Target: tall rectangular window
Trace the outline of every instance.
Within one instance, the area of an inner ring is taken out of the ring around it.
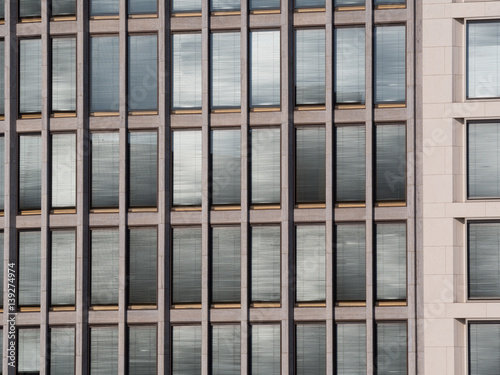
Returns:
[[[241,163],[240,159],[241,155],[240,148],[240,129],[231,129],[229,130],[212,130],[211,157],[212,155],[212,172],[211,176],[212,200],[213,205],[241,205]]]
[[[325,49],[325,29],[301,29],[295,31],[295,103],[297,106],[304,105],[324,105],[326,92]]]
[[[157,305],[157,248],[157,228],[130,228],[129,233],[128,284],[128,305]]]
[[[334,76],[335,88],[335,104],[365,104],[365,27],[342,27],[340,28],[335,28],[335,46],[334,50],[335,56],[335,72]]]
[[[157,330],[156,326],[128,326],[128,374],[157,375]]]
[[[51,232],[51,242],[50,240],[51,249],[50,253],[51,259],[50,290],[50,306],[75,306],[76,276],[76,234],[75,230],[55,230]]]
[[[341,202],[352,203],[365,201],[365,182],[366,178],[365,161],[365,126],[358,126],[346,125],[346,126],[336,126],[336,201]]]
[[[128,112],[149,112],[156,113],[158,107],[157,90],[158,75],[157,68],[158,63],[157,50],[157,34],[152,35],[133,35],[129,36],[128,55]]]
[[[251,344],[251,375],[258,375],[263,374],[272,375],[281,375],[281,343],[280,324],[253,324],[251,327],[251,334],[250,338]]]
[[[374,32],[374,48],[375,56],[374,70],[375,83],[374,100],[375,104],[405,103],[406,99],[406,33],[405,25],[392,25],[390,26],[376,26]]]
[[[322,375],[326,374],[326,328],[325,324],[318,323],[320,324],[297,324],[296,329],[296,375]]]
[[[4,231],[0,232],[0,308],[3,308],[3,289],[4,281],[3,283],[4,271],[4,267],[3,269],[4,261]]]
[[[172,72],[173,76],[172,105],[174,110],[193,109],[201,109],[202,101],[202,41],[200,33],[184,33],[180,34],[173,34],[172,39]]]
[[[241,102],[241,67],[240,44],[240,32],[220,32],[211,34],[211,109],[222,109],[240,108]]]
[[[41,161],[41,135],[23,135],[25,134],[19,136],[19,210],[23,211],[36,210],[41,210],[41,174],[42,170]]]
[[[118,36],[96,36],[90,38],[90,112],[95,114],[101,112],[119,112],[119,40]],[[99,4],[104,4],[108,1],[100,1]]]
[[[52,146],[51,185],[51,203],[52,209],[64,209],[76,207],[76,134],[72,133],[55,133],[51,134]]]
[[[336,226],[336,297],[337,301],[366,301],[366,229],[365,224],[341,224]]]
[[[408,373],[407,362],[407,329],[406,322],[378,322],[376,325],[376,335],[375,374],[380,375],[390,374],[399,375],[405,375]]]
[[[468,350],[469,358],[468,357],[469,370],[468,375],[492,375],[496,373],[500,367],[500,358],[498,354],[500,351],[500,324],[496,322],[469,323],[469,346]]]
[[[280,8],[280,0],[250,0],[249,7],[250,11],[260,11],[279,10]]]
[[[337,324],[337,346],[337,353],[336,357],[337,369],[336,374],[341,375],[359,375],[366,374],[367,370],[367,364],[366,359],[367,355],[366,350],[366,325],[362,323],[344,323],[342,324]]]
[[[157,132],[129,132],[128,136],[129,156],[128,172],[129,184],[129,207],[136,208],[157,207],[158,171],[158,155]]]
[[[102,18],[113,16],[118,16],[119,12],[119,0],[90,0],[90,13],[91,17]]]
[[[90,374],[95,375],[118,375],[118,328],[115,326],[96,326],[90,328]]]
[[[118,229],[95,229],[91,231],[91,278],[90,283],[91,293],[91,305],[118,305],[119,281],[119,236]]]
[[[76,37],[66,37],[64,38],[52,38],[52,112],[76,112]]]
[[[201,357],[202,350],[201,345],[202,337],[201,326],[172,326],[172,375],[201,374],[201,368],[202,362]]]
[[[75,329],[72,327],[50,327],[50,375],[75,375]]]
[[[211,0],[210,3],[211,5],[210,10],[213,12],[240,11],[240,1],[238,0]]]
[[[281,75],[280,58],[280,30],[267,30],[263,31],[250,31],[250,108],[263,107],[280,107],[280,79]]]
[[[240,294],[241,276],[241,269],[240,265],[241,257],[241,234],[240,227],[216,227],[212,229],[212,303],[230,303],[239,304],[241,300]]]
[[[42,62],[41,39],[23,39],[19,41],[19,113],[25,115],[35,115],[41,113],[42,105]]]
[[[404,124],[384,124],[375,126],[376,132],[375,138],[376,140],[376,167],[375,174],[376,178],[375,191],[375,197],[377,202],[390,201],[395,201],[404,202],[406,197],[406,132]]]
[[[18,331],[18,337],[17,374],[39,374],[40,370],[40,328],[20,328]]]
[[[202,0],[172,0],[172,13],[176,14],[177,13],[200,13],[201,16],[202,7],[201,4]]]
[[[281,180],[280,168],[281,164],[280,137],[280,128],[253,128],[250,130],[251,152],[251,203],[255,205],[260,204],[280,204]]]
[[[4,40],[0,40],[0,116],[4,116],[5,114],[5,44]],[[0,6],[0,10],[3,9],[3,2],[1,2]],[[4,17],[0,17],[1,20]]]
[[[76,0],[52,0],[51,2],[52,10],[51,15],[54,17],[59,17],[72,16],[76,15]]]
[[[153,15],[157,13],[157,0],[128,0],[128,15]]]
[[[212,374],[240,374],[241,366],[241,354],[240,331],[240,325],[225,325],[212,325]]]
[[[318,8],[325,8],[325,0],[295,0],[295,9],[299,9]]]
[[[19,17],[22,18],[40,18],[41,16],[41,0],[19,0]]]
[[[254,303],[271,303],[280,301],[281,290],[281,239],[279,226],[255,226],[251,228],[251,301]]]
[[[296,227],[296,303],[313,303],[324,302],[326,298],[326,271],[325,267],[326,255],[326,234],[324,225],[302,225]]]
[[[40,306],[41,282],[41,235],[40,231],[23,231],[19,232],[18,257],[18,303],[20,307],[36,307]]]
[[[325,169],[326,157],[325,127],[320,127],[310,126],[296,129],[296,162],[295,171],[296,203],[325,203],[326,185]]]
[[[201,228],[173,228],[173,237],[172,282],[172,304],[201,304],[202,282],[201,278],[202,272],[202,233]]]
[[[173,206],[201,206],[202,202],[202,132],[198,130],[191,131],[172,131],[173,145]]]
[[[3,212],[5,207],[5,198],[4,200],[5,192],[5,138],[2,134],[0,137],[0,212]]]
[[[119,204],[119,165],[120,161],[119,150],[119,133],[104,133],[98,132],[91,134],[91,207],[95,209],[110,208],[118,208]]]

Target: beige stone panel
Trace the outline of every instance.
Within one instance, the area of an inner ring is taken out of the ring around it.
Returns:
[[[430,76],[428,75],[423,77],[423,103],[447,103],[453,101],[453,93],[450,89],[453,85],[453,75],[442,75]]]
[[[456,203],[446,204],[446,217],[466,217],[470,218],[483,217],[486,215],[486,206],[484,202],[470,202],[465,203]]]
[[[453,275],[444,275],[426,275],[424,283],[424,299],[425,303],[435,304],[439,304],[439,305],[453,302],[453,292],[454,286],[453,281]],[[438,315],[437,313],[432,315]]]
[[[485,110],[484,106],[485,102],[483,101],[466,101],[468,102],[454,103],[450,103],[445,105],[445,109],[441,117],[450,118],[450,117],[471,119],[472,118],[481,118],[485,116]]]
[[[497,119],[500,117],[500,101],[496,100],[494,101],[488,101],[484,103],[484,115],[487,117],[491,117]]]
[[[427,218],[424,224],[424,246],[449,246],[453,244],[453,223],[452,219],[435,219]]]
[[[425,349],[425,374],[430,375],[441,375],[446,373],[447,367],[447,347],[432,347]]]
[[[453,179],[451,175],[425,175],[423,178],[424,183],[423,184],[424,194],[425,198],[425,202],[439,203],[440,202],[450,202],[452,199],[452,194],[450,194],[453,188]]]
[[[425,205],[423,209],[424,217],[425,218],[441,218],[445,217],[445,212],[446,212],[444,203],[430,203]]]
[[[447,317],[452,318],[464,318],[475,319],[480,318],[486,315],[487,311],[487,303],[482,303],[471,302],[467,303],[460,303],[448,304],[446,307],[446,313]]]
[[[448,46],[444,48],[444,74],[451,74],[456,73],[454,74],[461,72],[459,68],[454,66],[454,63],[458,65],[459,65],[460,61],[456,61],[456,58],[454,61],[453,57],[454,47]],[[457,47],[460,51],[461,49]]]
[[[484,3],[476,2],[469,2],[467,3],[450,3],[445,5],[445,17],[450,18],[459,18],[476,17],[480,17],[484,15]]]
[[[445,105],[441,103],[427,103],[423,108],[423,115],[424,119],[428,119],[441,118],[443,115],[445,109]]]
[[[424,4],[423,7],[423,17],[426,19],[443,18],[444,16],[445,5],[443,4],[434,4],[428,3],[430,4]]]
[[[452,45],[453,40],[452,35],[452,19],[432,19],[430,20],[423,20],[423,44],[424,48],[427,47],[444,46],[448,46]]]
[[[484,3],[484,14],[489,16],[487,17],[500,17],[500,3],[496,1],[489,1]]]
[[[433,155],[435,149],[439,146],[451,146],[453,143],[453,132],[452,121],[449,119],[427,119],[425,123],[423,130],[423,152],[425,156]]]
[[[491,218],[500,218],[500,202],[498,201],[487,201],[485,205],[485,216]]]
[[[424,341],[426,346],[431,347],[454,347],[454,324],[453,320],[449,319],[425,319],[425,332]]]
[[[431,75],[440,75],[445,74],[445,47],[431,47],[426,49],[423,55],[423,61],[424,59],[423,65],[424,75],[428,76]]]
[[[425,175],[442,175],[450,172],[445,167],[446,163],[446,156],[447,147],[434,147],[431,154],[424,154]]]
[[[445,273],[447,261],[447,255],[446,248],[442,247],[438,247],[430,248],[432,247],[427,247],[424,253],[424,275],[441,275]]]
[[[500,301],[496,301],[492,302],[489,302],[486,307],[486,317],[489,318],[493,318],[498,319],[498,318],[500,315]]]

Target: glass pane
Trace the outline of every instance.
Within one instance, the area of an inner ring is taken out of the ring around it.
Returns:
[[[50,375],[71,375],[75,374],[75,328],[54,328],[50,328]]]
[[[90,40],[90,60],[91,65],[90,70],[90,96],[91,100],[90,107],[91,112],[119,112],[119,38],[116,36],[107,36],[105,37],[92,37]]]
[[[23,328],[18,330],[18,365],[17,369],[19,373],[38,374],[40,370],[40,328]]]
[[[53,0],[51,1],[52,11],[52,16],[69,16],[76,15],[76,0]]]
[[[90,332],[90,374],[95,375],[118,375],[118,331],[117,327],[91,327]]]
[[[367,371],[367,365],[366,358],[367,354],[366,349],[366,328],[365,324],[337,324],[337,375],[366,375]]]
[[[128,0],[128,14],[131,15],[154,14],[158,13],[157,12],[157,0]]]
[[[41,139],[40,135],[20,135],[19,140],[19,145],[20,149],[19,154],[19,210],[37,210],[41,209],[41,174],[42,170],[41,161]]]
[[[119,14],[119,0],[90,0],[90,16],[113,16]]]
[[[500,366],[500,356],[497,355],[500,351],[500,324],[496,323],[471,323],[469,326],[469,375],[496,375]]]
[[[37,17],[41,17],[41,0],[19,0],[19,18]]]
[[[311,8],[324,8],[325,6],[325,0],[295,0],[295,7],[296,9]]]
[[[0,43],[0,116],[5,114],[5,44],[3,40],[1,40]],[[1,2],[0,5],[0,9],[3,9],[3,2]],[[1,20],[4,17],[0,17]]]
[[[202,148],[201,131],[173,131],[173,206],[201,206],[202,200],[201,189],[202,169]]]
[[[172,0],[172,13],[194,12],[200,12],[201,14],[201,0]]]
[[[129,347],[128,354],[128,375],[156,375],[157,373],[156,369],[157,351],[156,347],[157,341],[156,326],[130,326],[128,329],[128,343]]]
[[[280,302],[281,288],[281,247],[280,243],[281,239],[279,226],[255,226],[251,230],[251,302]]]
[[[384,5],[404,5],[406,2],[406,0],[374,0],[374,4],[375,6]]]
[[[334,0],[334,7],[337,8],[341,7],[364,6],[365,4],[365,0]]]
[[[75,280],[76,264],[76,234],[74,230],[60,230],[51,232],[51,295],[50,306],[64,305],[75,306],[75,295],[76,285]]]
[[[92,147],[91,154],[91,208],[118,208],[119,204],[119,164],[120,160],[119,151],[119,133],[91,133],[91,140]]]
[[[280,0],[250,0],[250,2],[249,7],[251,11],[256,10],[265,10],[276,9],[280,9]]]
[[[104,230],[91,230],[91,305],[118,305],[119,281],[119,234],[118,229],[108,229]]]
[[[325,68],[325,29],[306,29],[295,31],[295,90],[295,105],[321,105],[325,104],[326,83]]]
[[[76,112],[76,38],[54,38],[52,41],[52,112]]]
[[[217,205],[230,204],[237,205],[241,205],[241,177],[240,144],[240,129],[232,130],[212,130],[212,146],[211,150],[212,162],[212,204]]]
[[[5,17],[5,2],[4,0],[0,0],[0,19],[4,19]]]
[[[156,305],[157,301],[157,228],[131,228],[129,232],[129,258],[128,262],[129,266],[128,285],[128,301],[129,305],[138,305],[143,304]]]
[[[257,325],[255,324],[251,326],[251,335],[250,339],[251,343],[251,375],[281,375],[280,365],[281,367],[281,344],[280,325]]]
[[[20,50],[19,55],[20,60],[19,67],[19,112],[22,114],[41,113],[42,103],[42,64],[41,39],[27,39],[25,40],[20,40],[19,45]]]
[[[157,66],[158,62],[157,53],[157,35],[134,35],[129,37],[128,62],[128,109],[130,112],[137,111],[156,111],[158,102],[157,97],[157,85],[158,79]]]
[[[241,358],[240,329],[240,325],[214,325],[212,328],[212,374],[236,375],[240,374],[241,366]]]
[[[325,168],[326,156],[325,127],[311,127],[309,128],[302,128],[296,129],[296,164],[295,168],[296,200],[297,203],[321,203],[325,202],[326,186]]]
[[[366,301],[366,228],[365,224],[345,224],[336,226],[336,258],[337,280],[336,297],[338,301]]]
[[[324,324],[297,324],[296,329],[296,375],[326,375],[326,328]]]
[[[364,202],[365,200],[365,142],[365,126],[336,126],[336,198],[337,202]]]
[[[4,136],[0,136],[0,211],[4,211],[4,206],[5,206],[4,202],[5,190],[5,138]]]
[[[172,375],[201,375],[201,345],[202,335],[200,326],[172,326]]]
[[[402,323],[376,323],[376,330],[377,341],[376,348],[376,375],[382,375],[390,374],[399,375],[407,375],[407,330],[406,323]]]
[[[231,11],[240,10],[240,0],[211,0],[211,11]]]
[[[157,193],[158,181],[157,174],[158,170],[157,159],[157,153],[158,149],[157,142],[157,132],[129,132],[129,207],[157,207]]]
[[[3,290],[4,280],[3,282],[4,272],[4,233],[0,231],[0,308],[3,308]]]
[[[76,134],[52,134],[52,178],[51,182],[52,194],[51,198],[52,208],[72,208],[76,207]]]
[[[41,235],[40,231],[28,231],[19,233],[19,261],[18,287],[19,291],[18,302],[19,306],[40,306],[41,282]]]
[[[240,227],[217,227],[212,229],[212,303],[240,303],[241,267],[240,268],[241,250],[241,238]]]
[[[326,234],[324,225],[305,225],[296,227],[296,302],[323,302],[326,298],[326,273],[325,266]]]

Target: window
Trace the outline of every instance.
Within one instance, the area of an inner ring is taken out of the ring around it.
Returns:
[[[23,135],[25,134],[19,136],[19,211],[26,211],[41,210],[41,172],[42,168],[41,163],[41,139],[40,135]]]
[[[31,310],[30,308],[37,310],[40,305],[41,291],[41,235],[40,231],[23,231],[19,232],[18,257],[18,304],[21,309]]]
[[[118,305],[119,281],[119,234],[118,229],[97,229],[91,230],[91,278],[90,283],[91,293],[90,300],[91,305]]]
[[[90,38],[90,110],[92,114],[115,112],[119,112],[119,40],[118,36],[100,36]],[[99,1],[98,4],[107,4],[112,1]],[[97,2],[98,0],[92,1]]]
[[[326,156],[325,127],[318,127],[310,126],[296,129],[296,160],[295,173],[296,203],[321,203],[325,202],[326,187],[325,168]]]
[[[0,352],[3,353],[3,328],[0,328]],[[0,368],[3,368],[3,356],[4,355],[0,356]],[[0,372],[3,373],[3,372],[4,371]]]
[[[40,328],[20,328],[18,331],[18,340],[17,373],[18,375],[31,374],[39,374],[40,370]]]
[[[295,9],[299,9],[318,8],[325,8],[325,0],[295,0]]]
[[[337,369],[336,374],[339,375],[366,374],[367,368],[367,363],[366,359],[367,355],[366,348],[366,325],[363,323],[343,323],[336,325],[337,331],[337,350],[336,357]]]
[[[280,8],[280,0],[250,0],[250,2],[249,7],[250,11],[254,11],[263,12],[271,10],[279,10]]]
[[[157,365],[157,330],[156,326],[128,326],[128,374],[156,375]]]
[[[241,71],[240,32],[211,33],[211,109],[233,109],[240,108],[241,102]]]
[[[41,39],[24,39],[19,41],[19,112],[27,118],[31,116],[39,117],[42,107],[42,62]]]
[[[296,375],[322,375],[326,374],[326,328],[325,324],[318,323],[320,324],[297,324],[296,329]]]
[[[136,208],[157,207],[157,193],[158,181],[157,174],[158,170],[157,153],[158,149],[157,142],[157,132],[129,132],[128,137],[129,145],[129,161],[128,165],[129,171],[128,175],[129,181],[129,207]]]
[[[130,228],[129,233],[128,285],[128,305],[157,305],[157,228]]]
[[[337,9],[347,8],[354,7],[359,8],[364,10],[365,8],[365,0],[334,0],[334,7]]]
[[[376,26],[374,32],[374,38],[375,66],[374,70],[375,82],[374,100],[375,104],[392,104],[405,103],[406,99],[406,46],[405,25],[391,25],[389,26]]]
[[[119,165],[120,161],[119,148],[119,133],[103,133],[99,132],[91,134],[91,205],[92,209],[119,208]]]
[[[253,205],[264,204],[280,204],[281,183],[280,166],[281,162],[280,139],[280,128],[254,128],[250,130],[251,154],[251,202]]]
[[[75,375],[75,329],[72,327],[50,327],[50,374],[56,375],[60,374]]]
[[[212,11],[210,12],[218,12],[235,11],[239,11],[240,9],[240,1],[238,0],[211,0],[210,2],[211,6],[210,10]]]
[[[384,124],[382,125],[376,125],[375,130],[376,152],[375,189],[375,198],[377,202],[404,202],[406,195],[406,133],[404,124]]]
[[[325,29],[301,29],[295,31],[295,103],[297,106],[306,105],[324,105],[326,92],[325,53]]]
[[[336,126],[336,201],[339,203],[353,203],[365,201],[365,181],[366,177],[365,162],[365,126],[360,126],[346,125],[344,126]]]
[[[405,322],[378,322],[376,325],[376,335],[375,374],[380,375],[386,374],[403,375],[407,375],[407,328]]]
[[[239,374],[241,369],[241,360],[240,325],[212,325],[212,374]]]
[[[251,228],[251,301],[254,303],[272,303],[280,302],[281,288],[281,239],[279,226],[255,226]]]
[[[5,192],[5,137],[2,135],[0,135],[0,212],[3,212],[5,207],[5,198],[4,200]]]
[[[271,375],[281,375],[281,343],[280,324],[253,324],[251,327],[251,335],[249,338],[251,342],[251,374],[254,375],[266,374]]]
[[[469,375],[492,375],[496,373],[500,367],[500,358],[498,354],[500,351],[500,324],[497,322],[484,322],[480,323],[469,323]]]
[[[296,227],[296,303],[323,303],[326,299],[326,272],[325,267],[326,257],[325,253],[326,247],[326,234],[324,225],[304,225]]]
[[[56,210],[72,208],[76,207],[76,134],[72,133],[53,133],[51,137],[52,141],[52,154],[51,177],[51,201],[52,209]]]
[[[172,0],[172,13],[200,13],[201,16],[201,0]]]
[[[280,30],[267,30],[265,31],[250,31],[250,95],[249,99],[251,108],[264,107],[280,107],[280,74],[281,70],[280,63]]]
[[[0,231],[0,309],[3,309],[3,289],[4,281],[3,283],[4,271],[3,267],[4,263],[4,233]]]
[[[102,18],[106,18],[112,16],[118,16],[119,12],[119,0],[90,0],[90,13],[91,17]]]
[[[41,0],[19,0],[19,17],[22,18],[41,18]]]
[[[50,254],[51,258],[50,291],[50,306],[75,306],[75,297],[76,285],[75,281],[76,265],[76,235],[75,230],[55,230],[51,232],[51,250]]]
[[[4,0],[0,0],[0,19],[4,20],[5,18],[5,2]]]
[[[5,44],[4,40],[0,40],[0,118],[5,115]],[[3,1],[0,5],[0,10],[3,10]],[[1,20],[4,17],[0,17]]]
[[[76,37],[66,37],[64,38],[52,38],[52,112],[76,112]]]
[[[52,11],[52,16],[55,17],[61,17],[72,16],[76,15],[76,1],[74,0],[53,0],[51,1]]]
[[[364,222],[363,224],[344,224],[336,225],[336,297],[337,301],[345,302],[350,301],[366,301],[366,230]]]
[[[383,6],[402,7],[404,7],[406,0],[374,0],[374,4],[376,7]]]
[[[201,357],[202,347],[201,349],[202,334],[200,326],[172,326],[172,375],[197,374],[201,374]]]
[[[118,327],[97,326],[90,328],[90,373],[93,375],[105,375],[118,374]]]
[[[212,230],[212,303],[240,304],[241,269],[240,265],[241,255],[241,234],[240,227],[214,227]]]
[[[181,34],[173,34],[172,39],[173,46],[172,49],[172,72],[173,76],[172,105],[174,110],[201,109],[202,103],[202,65],[201,54],[202,52],[201,33],[183,33]]]
[[[128,14],[133,16],[148,15],[153,15],[157,13],[157,0],[128,0]]]
[[[334,50],[335,56],[335,103],[340,105],[344,104],[365,104],[365,27],[343,27],[341,28],[335,28],[335,46]],[[356,5],[354,4],[348,6]]]
[[[201,206],[202,200],[202,131],[172,131],[173,145],[173,206]]]
[[[202,266],[201,267],[202,257],[202,233],[201,228],[173,228],[173,246],[172,273],[173,277],[172,284],[172,304],[201,304]]]
[[[212,189],[212,205],[241,205],[241,182],[240,139],[240,129],[231,129],[229,130],[212,130],[212,145],[211,149],[212,163],[211,187]]]
[[[128,111],[133,113],[136,112],[147,112],[155,115],[158,107],[157,90],[158,75],[157,70],[158,59],[157,56],[157,35],[129,35],[128,64]],[[140,0],[141,4],[146,2]]]

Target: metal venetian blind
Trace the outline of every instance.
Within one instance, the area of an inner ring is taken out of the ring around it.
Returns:
[[[496,323],[469,323],[469,375],[497,375],[500,367],[500,357],[498,354],[500,351],[500,324]]]
[[[65,305],[75,306],[75,291],[76,289],[75,278],[76,238],[76,234],[74,230],[59,230],[51,232],[51,299],[50,306]]]
[[[344,27],[342,28],[335,28],[335,45],[334,49],[335,57],[335,102],[339,104],[352,104],[356,103],[365,104],[365,27]],[[348,4],[351,6],[356,4]]]
[[[365,126],[336,126],[336,202],[365,202],[365,181],[366,177],[365,162]]]
[[[128,136],[129,142],[129,207],[157,207],[157,192],[158,182],[157,173],[158,169],[157,140],[157,132],[129,132]]]
[[[377,375],[384,375],[388,374],[395,375],[406,375],[408,371],[407,366],[407,328],[405,322],[397,323],[382,323],[376,323],[376,356],[375,363]]]
[[[280,107],[280,79],[281,75],[280,62],[280,30],[267,30],[265,31],[250,31],[250,107],[263,107],[267,106]]]
[[[374,0],[374,4],[375,6],[384,5],[388,5],[405,4],[406,2],[406,0]]]
[[[5,197],[4,199],[5,191],[5,138],[4,136],[0,136],[0,211],[4,211],[4,207]]]
[[[157,228],[131,228],[129,234],[129,258],[128,263],[129,265],[128,304],[132,305],[141,304],[148,304],[155,305],[157,302]]]
[[[52,194],[51,198],[52,208],[71,208],[76,207],[76,134],[62,134],[54,133],[52,136],[52,159],[51,172],[52,176],[51,185]]]
[[[95,375],[118,375],[118,327],[90,327],[90,374]]]
[[[41,17],[41,0],[19,0],[19,18],[36,17]]]
[[[302,29],[295,32],[295,105],[311,105],[318,104],[323,105],[325,102],[326,83],[325,68],[325,29]]]
[[[337,324],[337,370],[336,375],[366,375],[367,371],[367,363],[366,359],[367,355],[366,348],[366,325],[361,323],[347,323],[343,324]]]
[[[0,43],[0,115],[4,115],[5,113],[5,45],[4,40],[1,40]],[[2,10],[4,6],[3,2],[1,2],[0,6],[0,10]],[[2,15],[1,17],[0,15],[0,19],[3,19]]]
[[[201,12],[202,11],[201,0],[172,0],[172,13],[176,13],[197,12]]]
[[[395,25],[391,26],[376,26],[374,32],[375,68],[375,83],[374,100],[376,104],[385,103],[404,103],[406,99],[406,38],[404,25]]]
[[[20,149],[19,154],[19,210],[37,210],[41,208],[41,139],[40,135],[20,135],[19,140],[19,145]]]
[[[156,326],[130,326],[128,329],[128,375],[156,375],[157,362],[157,330]]]
[[[91,143],[92,147],[91,152],[91,208],[118,208],[119,204],[119,133],[91,133]]]
[[[217,303],[240,303],[241,270],[240,266],[241,250],[241,238],[240,227],[217,227],[212,229],[212,302]]]
[[[100,16],[119,15],[119,0],[90,0],[90,16]]]
[[[251,326],[251,375],[281,375],[281,343],[280,324],[259,325],[255,324]]]
[[[467,22],[467,98],[487,98],[500,96],[500,22],[496,21],[488,21],[484,22]]]
[[[72,327],[52,327],[50,330],[50,375],[71,375],[75,374],[75,329]]]
[[[240,1],[238,0],[212,0],[210,1],[211,7],[211,11],[229,11],[240,10]]]
[[[241,356],[240,329],[240,325],[212,325],[212,374],[223,375],[236,375],[240,374],[241,366]]]
[[[119,112],[119,38],[115,36],[90,37],[90,100],[90,112]],[[100,0],[99,4],[106,3]]]
[[[467,145],[468,149],[468,198],[496,198],[500,197],[500,122],[482,122],[480,123],[468,123],[467,127],[468,131]]]
[[[250,130],[251,150],[251,204],[280,204],[280,199],[281,176],[280,173],[281,159],[280,146],[280,128],[254,128]]]
[[[201,354],[202,350],[201,345],[202,337],[201,326],[172,326],[172,375],[201,375]]]
[[[475,223],[471,222],[468,226],[468,250],[469,282],[468,289],[470,298],[500,298],[500,223]]]
[[[249,7],[251,11],[256,10],[265,10],[276,9],[280,9],[280,0],[250,0],[250,2]]]
[[[158,62],[157,53],[157,35],[134,35],[129,36],[128,63],[128,111],[156,111],[158,107],[157,92],[157,85],[158,77],[157,66]]]
[[[344,224],[336,226],[336,297],[337,301],[366,301],[366,229],[365,224]]]
[[[364,6],[365,4],[365,0],[334,0],[334,8],[343,7],[360,6]]]
[[[22,328],[18,330],[18,342],[17,373],[38,374],[40,370],[40,328]]]
[[[325,248],[326,234],[324,225],[305,225],[296,227],[296,302],[322,302],[326,299]]]
[[[297,9],[306,8],[324,8],[325,6],[325,0],[295,0],[295,8]]]
[[[22,114],[41,113],[42,99],[42,64],[41,39],[25,39],[19,41],[19,60],[19,112]]]
[[[240,158],[241,154],[240,149],[240,129],[232,129],[230,130],[212,130],[212,137],[211,151],[212,161],[212,204],[217,205],[230,204],[237,205],[241,205],[241,163]]]
[[[296,203],[320,203],[325,202],[326,186],[325,168],[326,156],[325,127],[309,127],[307,128],[300,128],[296,129],[296,175],[295,179],[296,191]]]
[[[251,230],[251,302],[279,302],[281,293],[281,239],[279,226],[255,226]]]
[[[297,324],[296,329],[296,375],[326,375],[326,328],[324,324]]]
[[[102,230],[91,230],[91,305],[118,305],[119,278],[119,238],[118,229],[106,229]]]
[[[200,109],[202,104],[202,65],[201,54],[202,52],[201,33],[184,33],[182,34],[173,34],[172,39],[173,44],[172,51],[173,91],[172,93],[173,109]]]
[[[4,275],[4,266],[3,268],[4,262],[4,233],[0,231],[0,308],[3,308],[3,287],[4,283],[3,279]]]
[[[157,12],[157,0],[128,0],[128,14],[131,15],[156,14]]]
[[[211,103],[212,109],[225,108],[239,108],[241,104],[241,67],[240,44],[240,32],[220,32],[211,34]]]
[[[406,132],[404,124],[386,124],[386,125],[376,125],[376,172],[376,182],[375,195],[377,201],[405,201],[406,193]]]
[[[377,300],[406,300],[407,287],[406,266],[406,223],[386,223],[382,224],[376,224],[376,296]]]
[[[202,197],[201,193],[202,189],[202,131],[173,131],[173,206],[201,206],[202,202]]]
[[[52,16],[66,16],[75,15],[76,13],[76,0],[53,0],[51,1],[52,11]]]
[[[5,2],[4,0],[0,0],[0,19],[4,19],[5,17]]]
[[[41,280],[41,235],[39,231],[24,231],[19,233],[19,254],[18,265],[19,269],[18,280],[18,286],[19,290],[18,301],[19,306],[40,306]]]
[[[52,38],[52,112],[76,112],[76,38],[72,37],[70,38]]]
[[[3,330],[4,329],[0,328],[0,352],[3,353]],[[0,356],[0,368],[4,369],[3,368],[3,356],[4,355]],[[2,372],[4,371],[0,371],[0,374],[4,373]]]
[[[202,268],[201,264],[202,260],[202,233],[201,228],[173,228],[173,259],[172,274],[173,272],[172,301],[174,304],[185,303],[201,303],[201,278]]]

